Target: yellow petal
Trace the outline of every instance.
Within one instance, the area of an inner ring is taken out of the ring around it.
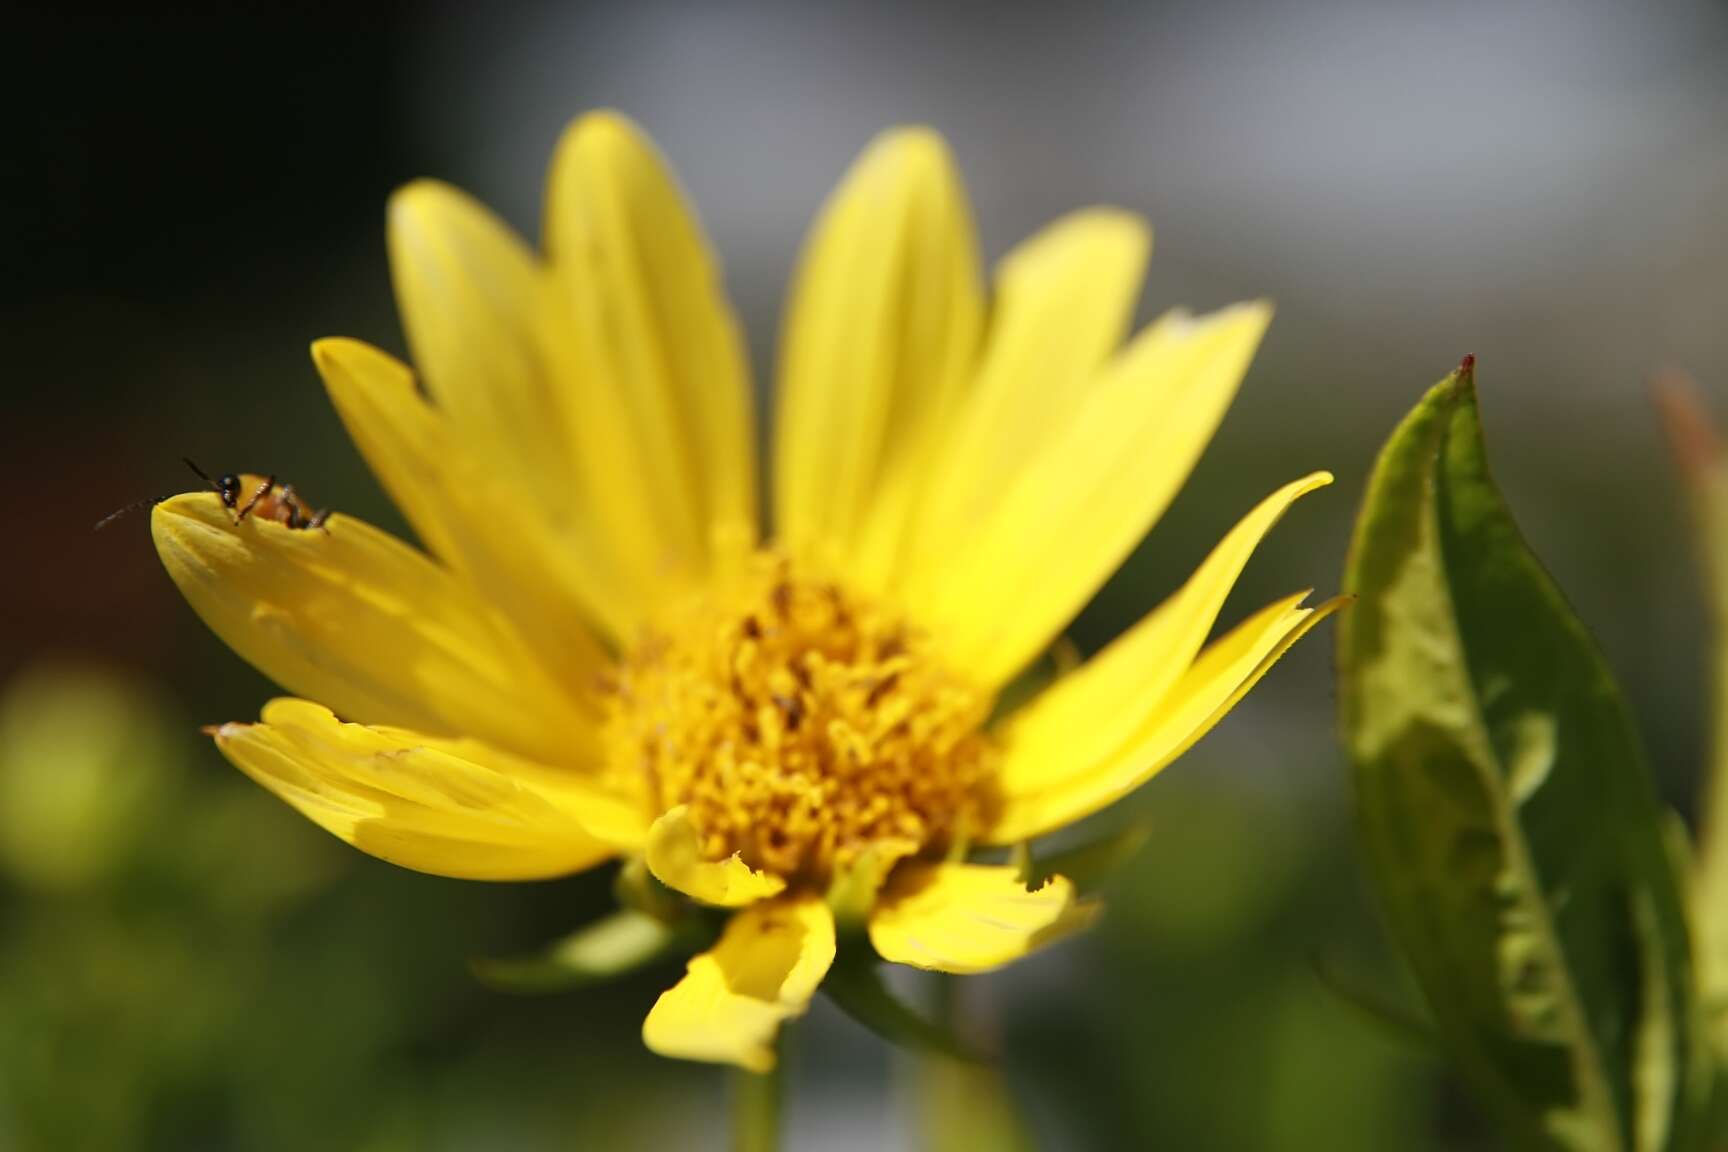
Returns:
[[[681,805],[668,811],[655,821],[648,834],[646,856],[648,867],[662,883],[703,903],[721,907],[739,907],[774,896],[785,889],[783,878],[749,868],[737,854],[720,861],[708,860],[703,856],[699,832],[689,818],[687,807]]]
[[[914,489],[933,447],[933,432],[970,368],[982,321],[983,304],[974,231],[963,187],[946,144],[929,128],[903,128],[880,135],[855,162],[811,230],[793,286],[782,337],[775,451],[775,507],[778,531],[792,547],[825,549],[863,588],[876,590],[894,565]]]
[[[465,879],[504,880],[545,878],[583,870],[641,842],[641,807],[570,775],[538,766],[472,742],[450,742],[404,730],[339,722],[328,709],[303,700],[279,699],[265,707],[261,724],[223,724],[215,733],[217,745],[231,762],[328,831],[372,855],[415,870]]]
[[[616,389],[580,379],[580,335],[562,312],[552,274],[517,236],[483,206],[455,188],[433,181],[418,181],[393,194],[387,218],[390,261],[398,304],[414,361],[431,397],[476,463],[530,513],[541,534],[570,549],[604,591],[590,605],[613,638],[632,637],[659,589],[642,568],[657,536],[648,494],[636,483],[637,471],[620,469],[614,445],[628,445]]]
[[[734,915],[714,948],[689,960],[685,977],[675,986],[662,994],[644,1022],[643,1041],[655,1052],[671,1057],[735,1064],[758,1073],[775,1067],[774,1039],[782,1022],[802,1015],[835,957],[835,925],[826,905],[816,896],[790,896],[754,905]]]
[[[603,664],[602,650],[590,633],[589,623],[607,618],[608,590],[598,583],[593,558],[584,564],[574,553],[570,541],[557,538],[496,475],[474,458],[445,415],[424,400],[408,367],[386,354],[354,339],[326,339],[313,344],[314,359],[337,411],[368,464],[429,549],[468,578],[517,625],[517,630],[558,677],[566,683],[592,683]]]
[[[1260,611],[1220,639],[1208,646],[1131,738],[1120,749],[1102,761],[1025,790],[1003,789],[1001,809],[986,840],[991,843],[1012,843],[1038,836],[1088,816],[1130,793],[1176,759],[1222,719],[1289,647],[1319,622],[1349,602],[1340,597],[1308,610],[1294,605],[1293,600],[1280,601]]]
[[[1055,876],[1039,889],[1029,892],[1015,867],[950,863],[914,863],[901,866],[890,880],[869,923],[870,942],[884,959],[925,969],[964,974],[983,972],[1006,965],[1047,944],[1087,927],[1096,916],[1097,905],[1080,901],[1071,881]]]
[[[953,412],[947,414],[942,442],[918,510],[905,577],[914,589],[953,558],[956,541],[972,532],[997,504],[1036,448],[1060,433],[1079,409],[1098,370],[1127,332],[1150,250],[1150,231],[1142,219],[1119,210],[1097,208],[1070,213],[1015,249],[1002,261],[996,276],[988,331],[976,375]]]
[[[1261,540],[1300,497],[1330,483],[1330,474],[1316,473],[1282,487],[1259,504],[1232,529],[1178,591],[1085,664],[1038,695],[1010,719],[1002,734],[1006,752],[998,778],[999,787],[1010,792],[1035,791],[1104,761],[1129,740],[1187,670],[1204,643],[1237,580]],[[1305,596],[1296,596],[1288,605],[1293,609]]]
[[[655,526],[652,563],[687,563],[700,570],[715,530],[754,537],[756,503],[752,400],[743,342],[721,284],[720,269],[668,166],[636,124],[613,112],[598,112],[582,117],[564,134],[553,163],[547,194],[545,235],[562,322],[579,360],[570,382],[578,406],[577,451],[613,458],[606,472],[595,471],[589,488],[602,496],[623,487],[641,495]],[[595,410],[611,407],[616,420],[594,420]]]
[[[443,735],[469,735],[552,764],[594,763],[598,740],[591,712],[543,673],[532,654],[471,587],[406,544],[360,521],[336,514],[323,530],[296,530],[256,516],[236,526],[214,492],[176,496],[153,509],[152,531],[162,563],[196,612],[233,650],[291,693],[320,700],[354,721],[395,725]]]
[[[422,397],[410,369],[392,356],[358,340],[331,337],[312,343],[312,359],[352,440],[382,486],[429,552],[456,568],[463,569],[465,556],[458,544],[461,532],[444,492],[461,488],[472,469],[460,463],[462,450],[450,433],[447,420]],[[450,471],[448,460],[455,453],[458,467]]]
[[[1228,408],[1270,318],[1270,307],[1256,303],[1233,307],[1199,320],[1175,313],[1152,325],[1091,385],[1073,420],[1033,453],[971,537],[952,537],[948,554],[929,582],[924,614],[957,663],[988,684],[1000,684],[1043,650],[1123,561],[1173,499]]]
[[[390,200],[387,229],[392,278],[412,356],[430,393],[485,466],[507,480],[554,525],[567,519],[572,472],[569,454],[560,434],[568,421],[549,333],[550,285],[531,250],[483,206],[455,188],[433,181],[418,181],[396,192]]]

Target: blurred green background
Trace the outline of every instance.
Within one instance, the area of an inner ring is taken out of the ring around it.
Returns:
[[[1336,587],[1351,516],[1374,452],[1403,411],[1466,352],[1476,353],[1491,452],[1528,535],[1600,639],[1634,703],[1669,800],[1688,810],[1700,748],[1699,608],[1677,499],[1642,383],[1660,365],[1684,365],[1728,403],[1728,10],[1719,5],[1265,3],[1101,5],[383,5],[299,12],[9,11],[10,101],[0,503],[7,534],[0,639],[0,1149],[535,1149],[709,1146],[725,1099],[719,1073],[650,1057],[636,1036],[641,1016],[676,970],[650,971],[609,990],[524,1001],[477,988],[466,958],[530,948],[609,905],[608,877],[495,887],[411,875],[345,849],[238,776],[197,733],[197,724],[251,716],[271,689],[205,632],[158,569],[141,516],[94,535],[90,523],[126,501],[187,487],[179,461],[290,476],[314,501],[400,528],[324,400],[305,350],[314,337],[351,334],[400,352],[383,248],[383,198],[406,179],[434,174],[470,189],[532,236],[545,160],[563,123],[585,108],[613,104],[641,120],[679,167],[718,248],[766,380],[784,281],[809,218],[853,154],[883,125],[925,120],[947,133],[965,170],[990,256],[1071,206],[1110,201],[1147,213],[1158,235],[1142,313],[1270,295],[1280,314],[1234,409],[1183,498],[1074,630],[1091,649],[1172,588],[1256,498],[1309,468],[1331,467],[1341,484],[1298,509],[1256,558],[1227,618],[1301,586]],[[1009,1089],[1042,1146],[1069,1149],[1473,1149],[1491,1144],[1436,1060],[1338,1000],[1315,970],[1407,998],[1378,932],[1354,851],[1324,633],[1295,651],[1224,725],[1129,805],[1153,840],[1109,888],[1111,913],[1095,935],[974,986],[969,1003],[1007,1036]],[[911,1142],[918,1069],[823,1005],[797,1033],[790,1146],[872,1150]]]

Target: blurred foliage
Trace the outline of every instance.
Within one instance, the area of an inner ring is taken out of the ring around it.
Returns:
[[[620,1102],[679,1091],[679,1074],[648,1076],[634,1031],[661,970],[610,1015],[590,1003],[579,1010],[515,1015],[473,982],[463,961],[463,938],[506,945],[515,933],[492,912],[509,890],[420,878],[356,857],[225,766],[172,705],[130,677],[84,663],[30,665],[0,690],[0,1148],[28,1151],[216,1148],[293,1152],[315,1147],[379,1149],[556,1147],[570,1130],[633,1144],[667,1123],[654,1109],[619,1109]],[[546,886],[562,913],[603,904],[605,892]],[[533,900],[502,900],[521,915]]]
[[[18,679],[0,701],[0,861],[17,883],[41,891],[75,892],[107,880],[136,848],[143,827],[160,813],[180,770],[160,703],[119,677],[91,668],[45,665]]]
[[[1678,858],[1625,702],[1587,632],[1529,550],[1488,474],[1478,417],[1472,363],[1468,361],[1429,393],[1394,433],[1370,481],[1345,582],[1361,599],[1339,629],[1340,703],[1344,737],[1354,760],[1362,837],[1388,925],[1424,988],[1440,1039],[1515,1147],[1599,1152],[1693,1148],[1709,1083]]]
[[[1242,776],[1203,748],[1183,770],[1167,774],[1153,794],[1132,802],[1151,830],[1144,850],[1102,888],[1108,911],[1095,935],[1081,943],[1083,972],[1006,984],[1005,1041],[1010,1087],[1044,1146],[1062,1146],[1057,1133],[1071,1133],[1084,1148],[1166,1147],[1195,1152],[1266,1152],[1307,1149],[1372,1152],[1392,1147],[1478,1148],[1478,1135],[1434,1089],[1432,1058],[1341,1005],[1314,973],[1315,949],[1337,950],[1379,971],[1386,962],[1366,928],[1354,890],[1355,862],[1342,813],[1295,788],[1245,787]],[[1307,768],[1289,764],[1292,781]]]
[[[206,797],[187,782],[188,733],[161,699],[113,673],[73,664],[27,668],[0,695],[0,853],[9,885],[0,950],[0,1066],[4,1071],[0,1127],[20,1148],[142,1147],[157,1123],[178,1124],[165,1115],[204,1093],[221,1074],[224,1047],[259,986],[268,955],[264,925],[334,879],[334,857],[304,831],[283,826],[263,798],[237,786]]]

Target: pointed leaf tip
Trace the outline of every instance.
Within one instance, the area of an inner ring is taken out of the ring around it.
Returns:
[[[1441,384],[1454,398],[1468,398],[1468,402],[1474,405],[1475,385],[1474,373],[1476,358],[1473,354],[1467,354],[1460,361],[1456,369]]]

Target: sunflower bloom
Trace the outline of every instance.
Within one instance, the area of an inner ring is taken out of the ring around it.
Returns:
[[[1003,718],[997,695],[1040,657],[1169,505],[1226,410],[1271,316],[1259,301],[1196,317],[1177,311],[1128,336],[1151,237],[1143,221],[1119,210],[1087,209],[1060,219],[1002,260],[987,298],[967,201],[945,143],[923,128],[886,132],[857,160],[814,224],[791,289],[780,350],[770,493],[759,497],[749,368],[713,257],[664,160],[629,120],[598,112],[570,127],[552,163],[539,253],[457,189],[426,181],[397,192],[387,213],[391,272],[417,372],[354,339],[319,341],[313,359],[353,440],[419,537],[424,551],[338,513],[320,531],[233,513],[213,491],[177,495],[153,510],[152,533],[165,567],[198,614],[233,649],[293,695],[214,733],[227,759],[324,828],[379,858],[440,876],[507,881],[560,876],[621,858],[699,906],[729,910],[717,939],[649,1012],[643,1036],[656,1052],[767,1069],[780,1023],[803,1013],[853,926],[885,960],[959,974],[995,969],[1087,924],[1094,908],[1060,875],[1030,890],[1014,866],[969,862],[970,849],[1023,843],[1095,813],[1149,780],[1217,722],[1289,646],[1337,605],[1283,598],[1206,644],[1227,594],[1262,537],[1296,499],[1331,480],[1319,472],[1274,492],[1235,526],[1181,589],[1113,643]]]

